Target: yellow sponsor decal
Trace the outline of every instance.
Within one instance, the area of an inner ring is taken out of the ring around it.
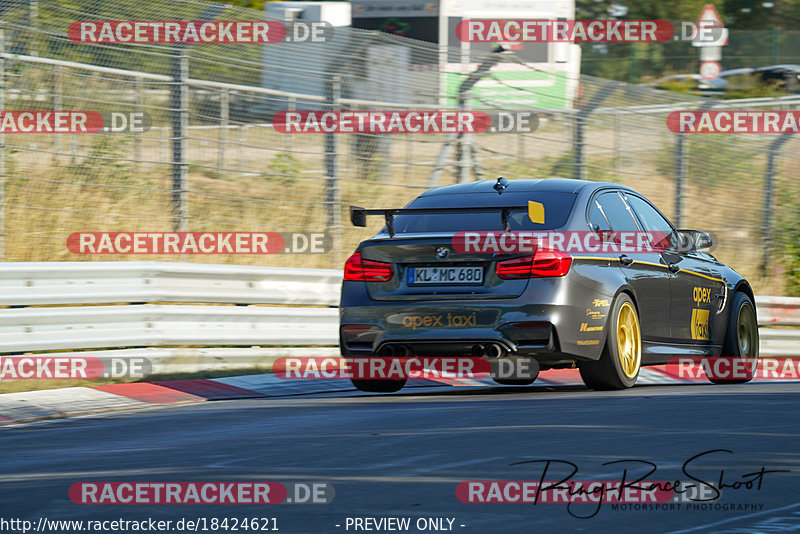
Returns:
[[[602,319],[606,317],[606,315],[598,311],[595,311],[587,307],[586,312],[586,316],[592,318],[590,319],[597,320]]]
[[[594,299],[593,302],[593,307],[608,307],[609,303],[607,299]]]
[[[577,345],[581,346],[586,345],[599,345],[599,340],[577,340]]]
[[[415,330],[421,327],[427,328],[434,327],[461,327],[476,326],[476,311],[470,314],[464,315],[459,315],[450,313],[444,314],[414,315],[408,315],[402,318],[402,322],[403,326]]]
[[[531,222],[539,224],[545,224],[545,213],[543,204],[536,202],[532,201],[528,201],[528,215]]]
[[[692,309],[692,318],[691,327],[692,339],[697,340],[709,340],[709,310],[705,309]]]
[[[711,303],[711,288],[695,287],[693,289],[693,299],[698,307],[699,306],[704,303]]]
[[[580,326],[580,332],[601,331],[603,328],[603,326],[591,326],[590,328],[586,322],[582,322]]]

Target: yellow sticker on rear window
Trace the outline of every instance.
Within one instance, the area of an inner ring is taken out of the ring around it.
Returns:
[[[536,202],[532,201],[528,201],[528,215],[530,220],[534,223],[541,224],[545,224],[545,212],[543,204]]]

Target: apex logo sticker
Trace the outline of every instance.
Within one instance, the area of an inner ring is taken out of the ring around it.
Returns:
[[[455,315],[451,313],[430,315],[408,315],[402,318],[402,325],[415,331],[418,327],[461,327],[476,326],[477,314],[475,311],[467,315]]]
[[[709,309],[693,309],[692,312],[691,329],[692,339],[697,340],[709,340]]]
[[[704,303],[711,303],[711,288],[695,287],[693,289],[693,299],[698,307],[699,306]]]
[[[606,299],[594,299],[593,302],[593,307],[608,307],[610,302]]]

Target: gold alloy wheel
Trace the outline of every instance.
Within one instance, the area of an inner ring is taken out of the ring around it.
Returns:
[[[746,304],[740,308],[737,324],[737,340],[739,351],[739,356],[749,363],[749,367],[748,371],[752,377],[756,372],[758,363],[757,354],[758,347],[757,326],[754,312],[752,306]]]
[[[634,378],[639,370],[641,358],[641,343],[639,323],[635,309],[630,302],[624,302],[619,311],[617,319],[617,341],[618,355],[622,371],[629,378]]]
[[[739,348],[739,355],[742,357],[751,357],[755,355],[755,350],[757,345],[756,334],[755,316],[751,305],[745,305],[740,308],[737,327],[737,337]]]

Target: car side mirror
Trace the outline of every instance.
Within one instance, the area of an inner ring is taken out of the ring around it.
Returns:
[[[695,247],[697,250],[708,249],[713,246],[713,241],[711,237],[708,233],[700,231],[695,231],[693,234]]]
[[[680,239],[679,249],[683,252],[688,252],[694,250],[710,249],[713,245],[713,241],[711,237],[708,233],[697,230],[682,229],[677,231]]]

